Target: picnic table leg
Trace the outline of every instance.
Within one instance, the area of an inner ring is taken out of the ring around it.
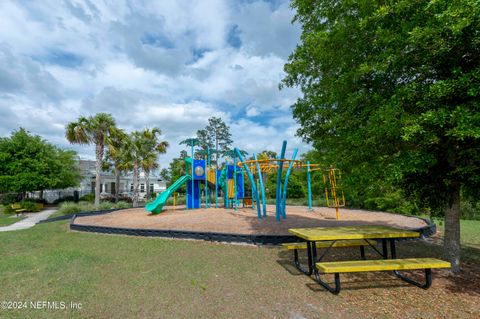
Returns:
[[[386,239],[382,239],[382,245],[383,257],[384,259],[388,259],[388,252],[387,245],[387,241]]]
[[[308,264],[308,268],[306,269],[303,268],[299,260],[298,251],[297,249],[294,249],[294,263],[297,269],[303,273],[310,276],[313,272],[314,265],[312,257],[311,243],[307,241],[307,250]]]
[[[364,260],[366,259],[365,255],[365,251],[364,246],[360,246],[360,249],[361,259]]]
[[[398,271],[394,271],[394,273],[397,277],[406,282],[416,286],[424,289],[428,289],[431,286],[432,282],[432,276],[431,269],[425,269],[425,283],[420,283],[407,277],[403,275]]]
[[[390,239],[390,243],[391,257],[392,259],[396,259],[397,258],[396,255],[396,246],[395,239]]]
[[[330,286],[330,285],[325,282],[321,280],[320,275],[318,271],[315,271],[315,281],[330,292],[336,295],[337,294],[339,293],[341,288],[340,281],[339,273],[335,273],[334,276],[335,283],[335,287]]]
[[[431,285],[432,281],[432,278],[431,269],[425,269],[425,283],[420,283],[405,276],[398,271],[397,270],[393,271],[396,276],[402,280],[406,282],[416,286],[424,289],[428,289]],[[392,239],[388,240],[390,241],[391,259],[395,259],[397,258],[396,253],[396,240],[392,238]]]
[[[306,274],[311,275],[313,272],[315,267],[314,262],[316,259],[316,247],[314,243],[313,242],[313,246],[311,241],[307,241],[307,246],[308,264],[308,273]],[[313,251],[315,248],[315,258],[313,255],[314,252]]]

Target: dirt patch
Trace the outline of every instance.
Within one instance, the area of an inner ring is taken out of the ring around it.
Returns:
[[[152,229],[196,231],[243,234],[289,235],[288,229],[302,227],[324,227],[370,225],[383,225],[407,229],[415,229],[427,226],[426,222],[421,219],[402,215],[380,212],[374,212],[362,210],[341,209],[339,221],[335,219],[335,210],[331,208],[316,208],[312,211],[303,206],[287,206],[287,218],[277,223],[275,217],[275,206],[269,205],[267,209],[267,219],[258,220],[256,211],[249,208],[243,208],[238,210],[218,208],[187,210],[183,207],[177,207],[176,211],[172,207],[168,207],[161,214],[153,215],[141,208],[123,210],[103,215],[78,217],[75,221],[76,224],[112,227]]]

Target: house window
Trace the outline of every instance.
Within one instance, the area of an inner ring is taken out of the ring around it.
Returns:
[[[150,193],[153,193],[154,191],[154,184],[150,184]]]
[[[131,184],[130,185],[130,191],[133,192],[134,191],[134,187],[133,183]]]
[[[141,193],[145,192],[145,184],[140,184],[140,192],[143,192]]]

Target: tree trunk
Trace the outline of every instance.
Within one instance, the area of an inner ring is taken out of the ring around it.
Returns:
[[[149,200],[151,199],[150,187],[149,170],[144,170],[145,177],[146,191],[146,199]]]
[[[102,166],[103,154],[103,143],[97,141],[96,146],[96,172],[95,193],[95,206],[99,206],[100,202],[100,191]]]
[[[134,188],[133,193],[133,207],[138,207],[139,193],[139,180],[138,182],[139,176],[139,168],[138,161],[136,161],[134,162],[133,173],[133,184]]]
[[[445,214],[445,223],[444,246],[444,257],[451,263],[453,272],[456,273],[460,271],[460,256],[461,252],[460,247],[460,184],[456,182],[453,186],[452,195],[452,200],[450,206],[446,209]]]
[[[119,169],[115,167],[114,174],[115,172],[115,202],[116,204],[119,200],[119,193],[120,177],[120,173]]]

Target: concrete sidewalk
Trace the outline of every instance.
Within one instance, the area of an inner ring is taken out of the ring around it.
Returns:
[[[57,211],[57,209],[49,209],[36,213],[28,213],[24,215],[28,216],[24,219],[18,222],[8,226],[0,227],[0,232],[27,229],[32,227],[39,222],[46,219],[51,215]]]

